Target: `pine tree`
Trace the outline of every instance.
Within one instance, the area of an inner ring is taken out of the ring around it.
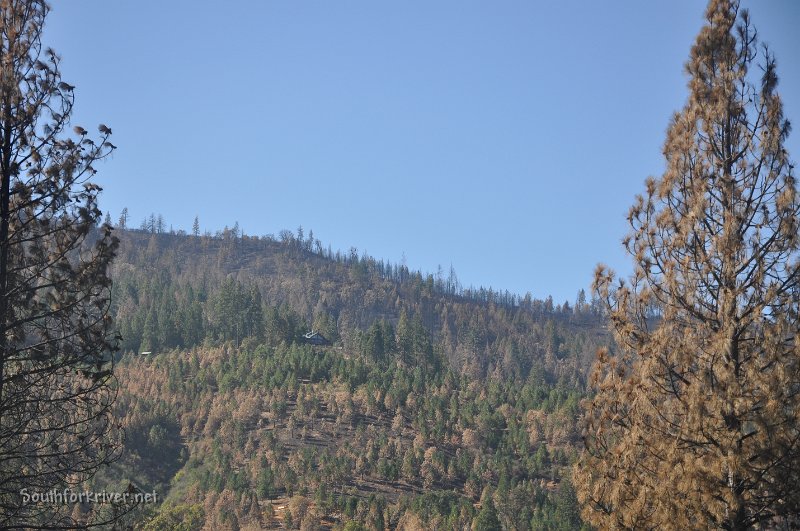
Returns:
[[[482,507],[478,514],[473,521],[472,528],[473,531],[499,531],[502,529],[493,500],[490,495],[484,495],[484,499],[482,501]]]
[[[798,205],[795,179],[783,143],[789,132],[778,93],[775,59],[765,46],[759,70],[756,37],[747,13],[731,0],[712,0],[687,64],[690,95],[685,107],[672,118],[664,148],[667,169],[660,179],[647,179],[645,197],[638,197],[628,216],[633,232],[624,242],[636,265],[631,282],[612,287],[613,274],[599,266],[595,281],[596,292],[605,299],[619,351],[614,355],[601,351],[591,382],[595,397],[587,401],[584,421],[586,450],[575,468],[576,489],[586,519],[598,528],[735,529],[800,523],[800,381],[799,342],[800,268],[798,264]]]
[[[127,229],[127,224],[129,217],[128,210],[127,206],[126,208],[125,206],[121,212],[118,223],[118,228],[123,230]]]
[[[42,48],[41,33],[49,7],[43,0],[7,0],[0,7],[0,528],[37,528],[72,526],[72,505],[25,503],[22,488],[31,493],[78,486],[117,456],[120,446],[112,426],[111,406],[114,397],[111,355],[117,345],[108,311],[111,285],[107,270],[118,246],[109,225],[97,226],[102,216],[96,202],[100,188],[88,180],[95,172],[93,165],[113,151],[110,128],[99,125],[100,140],[92,140],[86,130],[77,125],[70,136],[67,131],[74,101],[74,87],[60,80],[60,57],[52,50]]]

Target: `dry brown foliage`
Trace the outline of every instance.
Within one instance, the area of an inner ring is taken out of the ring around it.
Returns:
[[[117,342],[112,331],[109,309],[111,281],[107,270],[118,246],[109,226],[97,227],[102,215],[96,204],[100,188],[89,180],[95,172],[94,165],[113,151],[110,128],[99,125],[100,138],[93,140],[82,126],[69,127],[75,88],[62,80],[59,55],[42,45],[42,30],[49,7],[42,0],[1,0],[0,5],[0,528],[63,528],[90,523],[109,523],[115,516],[97,509],[87,516],[66,504],[25,503],[20,491],[41,492],[68,487],[79,491],[101,466],[117,458],[121,445],[110,411],[114,396],[111,356]]]
[[[595,288],[607,302],[619,352],[601,352],[591,382],[594,397],[586,401],[584,423],[585,450],[573,473],[585,520],[600,528],[693,529],[744,529],[759,525],[797,523],[800,510],[800,432],[798,428],[800,380],[798,309],[800,290],[798,262],[798,205],[795,179],[783,143],[790,130],[776,88],[775,60],[766,47],[760,55],[747,12],[729,0],[712,0],[687,64],[690,95],[685,107],[672,118],[665,143],[666,171],[660,179],[647,179],[645,195],[638,197],[628,216],[633,230],[624,243],[637,264],[631,282],[615,284],[613,274],[601,266],[596,273]],[[755,68],[758,55],[764,61]]]

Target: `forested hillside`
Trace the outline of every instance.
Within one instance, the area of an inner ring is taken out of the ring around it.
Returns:
[[[122,336],[122,353],[116,372],[121,386],[116,410],[127,432],[125,457],[102,480],[131,481],[142,489],[159,491],[164,505],[145,507],[132,517],[149,529],[194,528],[314,528],[489,529],[572,529],[580,525],[574,494],[566,476],[580,446],[576,423],[586,375],[597,348],[610,342],[597,309],[579,292],[575,301],[559,304],[487,289],[462,289],[454,271],[427,275],[350,251],[344,255],[327,250],[310,234],[283,232],[280,238],[247,237],[228,229],[215,236],[117,230],[122,245],[113,267],[112,313]],[[328,347],[305,344],[302,334],[315,329],[334,343]]]

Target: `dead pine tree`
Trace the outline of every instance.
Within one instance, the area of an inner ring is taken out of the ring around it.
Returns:
[[[759,47],[747,12],[731,0],[712,0],[686,66],[690,96],[683,109],[672,117],[664,147],[666,170],[660,179],[648,178],[644,195],[638,197],[628,216],[633,231],[623,241],[636,266],[630,282],[616,282],[613,273],[599,266],[594,287],[607,305],[617,346],[613,352],[600,352],[590,383],[590,397],[584,403],[585,450],[574,468],[574,479],[584,518],[597,528],[664,529],[746,529],[758,526],[797,526],[800,522],[800,353],[798,307],[800,300],[800,272],[798,262],[798,202],[792,166],[783,145],[790,128],[777,93],[776,61],[767,47]]]
[[[72,504],[34,503],[24,496],[71,488],[79,491],[101,465],[111,462],[120,452],[120,439],[115,433],[111,407],[115,396],[111,356],[117,345],[108,311],[111,284],[107,269],[118,245],[108,225],[98,226],[101,214],[97,206],[98,187],[88,180],[96,172],[93,165],[113,151],[108,126],[99,126],[99,140],[92,140],[85,128],[68,126],[74,100],[74,87],[61,80],[58,54],[42,47],[42,28],[49,8],[43,0],[1,0],[0,9],[0,528],[69,528],[93,523],[106,525],[121,513],[119,509],[106,507],[109,513],[89,515],[89,521],[74,521]]]

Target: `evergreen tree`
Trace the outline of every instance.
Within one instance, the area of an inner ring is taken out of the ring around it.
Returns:
[[[483,500],[482,507],[472,524],[472,531],[501,531],[502,529],[495,506],[490,495],[485,495]]]
[[[798,205],[795,180],[783,143],[789,132],[778,93],[775,60],[765,47],[761,67],[756,70],[756,38],[747,13],[731,0],[712,0],[687,64],[690,96],[684,108],[672,118],[665,145],[666,171],[660,179],[647,179],[645,196],[638,198],[628,217],[633,230],[625,243],[637,266],[630,284],[612,288],[613,275],[600,266],[594,283],[606,301],[619,350],[615,357],[602,352],[592,380],[595,395],[587,404],[585,419],[586,451],[575,469],[576,487],[587,521],[600,528],[729,529],[800,524],[800,364],[798,360],[800,269],[798,262]],[[657,307],[660,319],[649,318],[653,306]]]
[[[118,228],[123,230],[127,229],[127,223],[129,218],[128,209],[127,207],[124,207],[120,215],[118,223]]]

